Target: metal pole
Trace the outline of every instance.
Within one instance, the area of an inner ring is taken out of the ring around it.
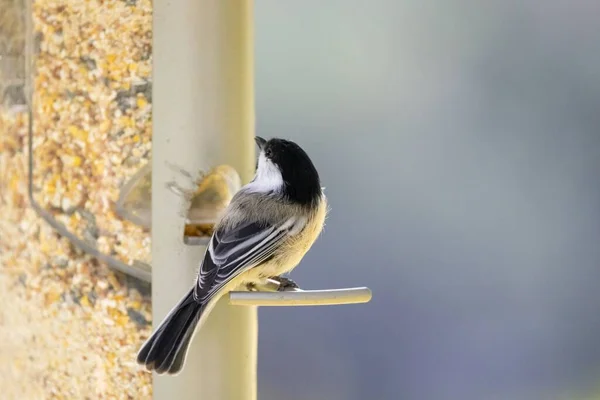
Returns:
[[[180,215],[185,201],[164,186],[177,177],[167,165],[175,163],[190,172],[209,169],[218,164],[229,164],[238,171],[244,184],[252,177],[254,166],[253,42],[253,0],[154,0],[153,126],[152,227],[152,279],[153,317],[156,325],[192,284],[205,247],[183,245],[184,218]],[[193,341],[184,370],[177,376],[154,376],[154,399],[256,400],[257,307],[230,306],[226,295],[215,308]]]

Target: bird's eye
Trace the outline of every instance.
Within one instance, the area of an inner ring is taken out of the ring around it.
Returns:
[[[265,156],[269,158],[272,156],[272,150],[270,149],[266,149],[265,152]]]

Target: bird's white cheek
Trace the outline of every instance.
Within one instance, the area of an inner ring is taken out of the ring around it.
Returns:
[[[283,187],[284,184],[281,173],[278,167],[268,159],[267,159],[262,152],[259,157],[257,172],[254,180],[247,185],[247,189],[254,192],[265,193],[273,191],[280,191]]]

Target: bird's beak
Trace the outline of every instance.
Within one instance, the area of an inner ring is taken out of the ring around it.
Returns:
[[[257,136],[255,138],[256,143],[260,150],[262,150],[267,141],[261,137]]]

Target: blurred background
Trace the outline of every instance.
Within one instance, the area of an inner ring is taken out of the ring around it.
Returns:
[[[440,2],[361,0],[255,0],[257,135],[294,139],[308,151],[319,170],[332,208],[323,234],[291,277],[305,288],[368,286],[374,291],[370,304],[338,307],[265,308],[260,310],[259,365],[259,398],[267,400],[455,400],[527,400],[592,399],[600,384],[600,205],[600,2],[577,0],[467,2],[462,0]],[[0,313],[0,337],[21,348],[20,365],[1,372],[12,381],[28,378],[40,386],[36,396],[58,392],[77,399],[87,388],[100,397],[126,387],[131,398],[147,398],[149,379],[126,362],[149,331],[150,305],[146,290],[78,253],[27,210],[24,155],[26,128],[22,114],[10,113],[0,118],[0,164],[4,197],[0,197],[3,282],[26,298],[33,288],[56,283],[58,294],[26,300],[53,315],[65,315],[75,339],[100,326],[107,331],[91,342],[90,359],[81,360],[73,343],[44,364],[29,358],[31,322]],[[77,140],[123,140],[113,151],[130,146],[131,153],[113,161],[110,148],[104,150],[104,184],[115,188],[149,160],[149,146],[151,3],[146,1],[39,2],[34,10],[41,63],[36,82],[37,115],[40,159],[40,194],[46,193],[54,169],[47,135],[66,133]],[[124,222],[114,222],[102,201],[58,198],[54,195],[39,199],[46,207],[58,209],[65,224],[88,224],[79,231],[116,257],[147,260],[149,245],[144,232]],[[88,16],[88,23],[70,35],[99,35],[93,28],[118,27],[125,15],[132,18],[129,35],[114,36],[114,50],[92,49],[92,56],[73,52],[73,70],[106,84],[106,94],[81,86],[74,71],[72,98],[55,95],[65,91],[57,65],[65,62],[55,35],[68,43],[70,25],[51,15]],[[135,258],[122,238],[104,232],[115,229],[143,244]],[[140,52],[118,67],[120,40]],[[79,202],[108,220],[90,223],[84,210],[72,210]],[[58,110],[76,103],[78,90],[88,92],[75,114]],[[120,349],[107,367],[98,365],[117,340]],[[106,114],[88,111],[104,97]],[[65,296],[60,285],[77,288],[75,295]],[[93,116],[82,122],[68,119],[86,112]],[[9,323],[30,328],[17,336]],[[113,126],[99,126],[102,118],[114,119]],[[0,346],[0,358],[16,356]],[[64,328],[52,326],[57,337],[65,334]],[[5,296],[3,306],[20,303]],[[115,201],[116,189],[105,200]],[[93,286],[79,283],[92,278]]]
[[[260,0],[256,1],[257,132],[265,136],[282,136],[302,142],[318,167],[332,207],[324,233],[293,275],[302,286],[319,288],[367,285],[373,290],[373,302],[360,306],[275,309],[260,309],[259,386],[265,399],[542,399],[567,398],[572,391],[587,393],[600,380],[600,184],[600,41],[600,2],[551,0],[477,2],[454,0],[445,2],[332,0],[326,2]],[[293,354],[294,361],[283,365],[275,353]]]

